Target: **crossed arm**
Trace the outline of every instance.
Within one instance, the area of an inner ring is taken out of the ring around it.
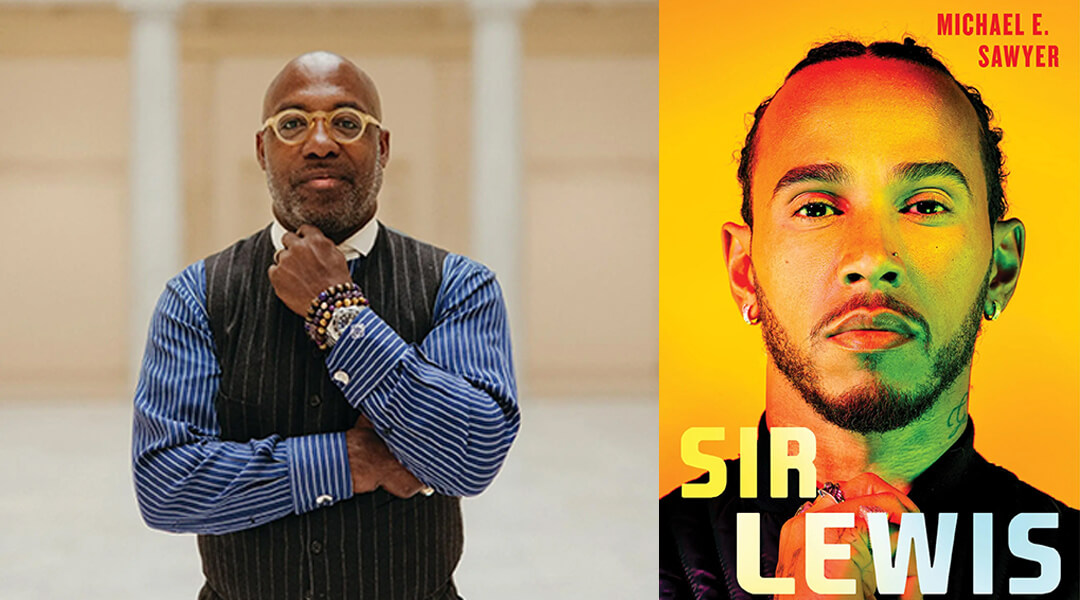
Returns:
[[[155,311],[135,399],[133,462],[136,490],[143,516],[150,526],[175,532],[222,533],[243,529],[351,497],[355,485],[344,431],[286,438],[276,435],[246,442],[223,441],[213,402],[221,377],[205,307],[205,271],[200,261],[169,282]],[[505,311],[493,273],[461,256],[449,255],[443,267],[443,281],[435,301],[432,331],[420,345],[408,345],[369,308],[358,316],[326,359],[329,374],[346,373],[333,378],[350,404],[362,411],[395,459],[422,483],[445,495],[470,496],[482,492],[496,475],[517,432],[519,420]]]

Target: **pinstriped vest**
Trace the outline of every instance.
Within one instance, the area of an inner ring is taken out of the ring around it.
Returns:
[[[401,500],[379,489],[302,515],[293,515],[243,531],[221,535],[199,535],[198,542],[206,583],[199,598],[254,599],[457,599],[451,575],[462,553],[463,533],[459,499],[439,495]],[[350,429],[359,415],[329,378],[323,356],[303,333],[302,320],[277,298],[266,274],[274,252],[268,228],[205,260],[209,318],[222,377],[215,403],[223,439],[243,442],[277,433],[284,437]],[[446,252],[381,226],[372,251],[353,268],[353,275],[377,314],[408,343],[420,343],[432,327],[432,313]]]

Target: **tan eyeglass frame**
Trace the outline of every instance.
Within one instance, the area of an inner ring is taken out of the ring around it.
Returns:
[[[297,145],[303,143],[311,134],[317,120],[322,118],[327,127],[328,135],[338,143],[351,143],[360,139],[366,131],[366,127],[370,124],[381,127],[381,123],[372,116],[350,107],[342,107],[329,112],[323,111],[310,112],[296,108],[285,109],[267,119],[261,127],[260,132],[269,127],[281,142],[288,145]],[[333,128],[329,126],[333,118],[341,114],[348,114],[356,117],[362,124],[360,131],[355,138],[343,140],[337,137]],[[277,126],[281,119],[292,114],[298,114],[304,116],[308,121],[307,132],[293,140],[288,140],[282,137]]]

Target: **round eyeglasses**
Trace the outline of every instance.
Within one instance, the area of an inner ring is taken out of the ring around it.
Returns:
[[[295,108],[285,109],[269,118],[263,123],[262,130],[271,127],[278,139],[287,145],[301,144],[314,129],[315,122],[319,119],[323,119],[330,137],[337,143],[350,143],[359,139],[363,134],[368,124],[382,126],[376,118],[350,107],[342,107],[329,112],[320,111],[310,112]]]

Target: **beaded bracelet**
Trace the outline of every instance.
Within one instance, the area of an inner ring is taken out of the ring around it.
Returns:
[[[304,326],[307,334],[321,351],[328,349],[332,344],[328,339],[327,330],[332,321],[334,311],[339,308],[351,306],[368,306],[369,303],[356,283],[349,282],[332,286],[313,299],[307,313]]]

